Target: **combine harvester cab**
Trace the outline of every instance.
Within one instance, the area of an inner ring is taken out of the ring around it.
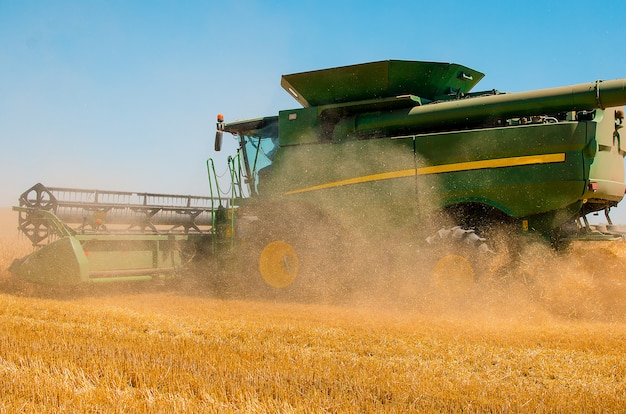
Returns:
[[[14,208],[19,214],[18,228],[33,244],[35,251],[27,257],[15,260],[9,271],[28,281],[50,285],[69,286],[87,282],[92,283],[147,280],[171,276],[192,258],[198,242],[212,239],[218,216],[215,198],[179,195],[90,190],[50,187],[37,184],[21,195],[19,206]]]

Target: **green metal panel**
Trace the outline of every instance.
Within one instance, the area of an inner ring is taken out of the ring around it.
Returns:
[[[320,141],[321,131],[321,127],[318,115],[318,108],[304,108],[284,111],[279,112],[279,141],[281,146],[303,144],[314,143]]]
[[[594,139],[594,122],[563,122],[557,123],[419,135],[402,139],[373,139],[280,148],[275,158],[272,175],[266,187],[272,197],[286,195],[286,199],[303,199],[313,203],[322,203],[338,216],[343,216],[353,223],[376,223],[387,231],[414,221],[446,206],[461,203],[481,203],[495,207],[512,217],[525,218],[564,208],[580,202],[589,176],[589,164],[585,162],[584,151]],[[527,165],[497,166],[526,157],[532,157]],[[453,171],[429,173],[428,167],[451,167]],[[479,168],[471,167],[476,163],[487,162]]]
[[[453,93],[467,93],[485,74],[461,65],[445,63],[389,60],[286,75],[282,76],[281,86],[305,107],[324,105],[411,94],[432,100],[438,96]]]
[[[169,271],[181,265],[180,252],[177,245],[178,240],[185,240],[186,236],[148,235],[132,235],[89,236],[82,238],[82,246],[88,261],[89,275],[91,279],[107,275],[111,277],[134,275],[158,274],[163,271]]]
[[[11,266],[10,271],[23,279],[31,282],[61,286],[74,285],[88,280],[88,268],[87,261],[79,241],[75,238],[70,236],[59,239],[34,252],[25,258],[16,260]]]
[[[426,166],[459,163],[481,160],[504,160],[532,155],[564,154],[564,162],[543,162],[520,166],[485,168],[436,174],[435,178],[423,177],[429,180],[435,180],[442,206],[468,202],[479,202],[496,207],[512,217],[522,218],[561,208],[576,202],[582,197],[589,172],[584,162],[582,152],[590,140],[585,123],[565,122],[556,124],[534,125],[511,128],[497,128],[445,134],[433,134],[415,138],[420,161]],[[437,151],[436,148],[446,148],[446,151]]]
[[[593,155],[594,159],[589,160],[590,165],[590,180],[598,184],[598,188],[594,191],[588,190],[583,197],[591,203],[601,203],[605,200],[616,202],[622,201],[626,187],[624,183],[624,156],[626,152],[622,149],[626,144],[623,140],[621,122],[615,115],[616,110],[623,110],[623,108],[610,108],[605,111],[596,111],[593,123],[589,123],[597,140]]]
[[[183,264],[181,258],[178,243],[187,239],[187,235],[111,235],[102,234],[98,235],[80,235],[64,237],[40,248],[30,255],[13,263],[10,270],[24,279],[33,282],[52,285],[67,286],[87,282],[96,282],[149,280],[156,276],[172,272]]]
[[[392,140],[388,139],[346,142],[341,144],[330,143],[314,145],[305,145],[282,147],[276,155],[272,169],[277,174],[272,174],[264,185],[267,191],[263,192],[263,196],[272,200],[280,199],[284,202],[303,201],[313,206],[322,206],[331,216],[356,232],[366,233],[383,228],[389,229],[401,227],[415,222],[417,218],[416,203],[416,176],[411,176],[402,178],[369,180],[358,184],[335,185],[324,189],[308,191],[296,194],[285,194],[292,190],[303,189],[321,184],[336,183],[345,179],[363,177],[395,170],[414,170],[415,166],[412,136],[411,138]]]

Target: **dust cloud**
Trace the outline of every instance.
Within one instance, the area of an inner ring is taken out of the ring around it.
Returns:
[[[332,221],[330,226],[311,226],[311,221],[322,221],[327,218],[310,212],[306,220],[287,220],[287,230],[282,233],[278,222],[269,225],[278,232],[273,237],[287,240],[299,252],[299,273],[292,284],[285,288],[273,288],[264,283],[258,269],[258,255],[263,242],[257,247],[250,241],[240,250],[195,278],[205,281],[204,288],[193,287],[187,290],[224,299],[331,305],[373,313],[391,312],[401,315],[410,314],[452,319],[470,323],[549,323],[557,321],[576,321],[610,323],[626,323],[626,243],[622,241],[592,242],[575,242],[562,251],[556,251],[544,242],[532,240],[505,240],[508,236],[500,234],[496,250],[486,253],[472,252],[475,272],[470,289],[460,294],[442,289],[433,281],[432,271],[442,252],[427,245],[425,240],[431,230],[410,226],[388,236],[364,238],[361,233],[352,233],[342,220]],[[452,246],[460,252],[467,246]]]
[[[492,257],[480,258],[483,262],[478,264],[472,285],[467,292],[461,293],[444,290],[434,284],[431,272],[436,258],[429,256],[433,251],[423,247],[411,247],[409,252],[398,252],[397,247],[392,255],[375,246],[357,253],[359,266],[352,269],[358,272],[350,279],[353,283],[337,301],[344,305],[370,309],[375,312],[388,311],[406,312],[480,323],[491,321],[495,323],[508,322],[550,323],[556,321],[575,321],[621,323],[626,322],[626,243],[619,241],[607,242],[576,242],[564,251],[556,252],[551,247],[541,243],[522,245],[518,251],[494,252]],[[340,278],[340,274],[331,277]]]
[[[408,226],[403,232],[385,238],[375,237],[368,239],[353,235],[338,221],[329,226],[311,228],[310,223],[323,217],[308,217],[306,224],[290,222],[285,233],[274,235],[279,238],[291,234],[290,242],[300,249],[300,271],[293,284],[283,289],[272,288],[264,282],[258,270],[258,246],[249,241],[236,251],[222,253],[197,262],[174,279],[163,282],[118,284],[69,288],[54,288],[33,285],[19,280],[9,274],[7,269],[13,259],[30,253],[26,240],[17,240],[13,213],[3,212],[1,291],[8,294],[63,299],[71,299],[79,297],[150,293],[164,293],[224,300],[245,300],[280,303],[324,304],[374,313],[383,312],[422,315],[481,323],[486,321],[543,323],[560,320],[617,323],[626,322],[626,243],[621,241],[603,242],[575,242],[563,251],[555,251],[544,243],[532,242],[519,244],[508,243],[516,248],[503,249],[476,258],[477,267],[472,287],[462,294],[453,294],[441,289],[433,283],[431,271],[439,255],[424,244],[426,232]],[[280,229],[275,222],[270,227]]]

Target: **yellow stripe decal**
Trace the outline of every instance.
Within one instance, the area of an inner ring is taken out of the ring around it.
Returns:
[[[382,173],[364,176],[328,183],[306,188],[289,191],[285,193],[287,195],[300,193],[324,189],[360,183],[383,180],[387,179],[408,177],[416,175],[416,169],[409,169],[407,170],[403,170],[385,173]]]
[[[565,153],[557,153],[555,154],[535,155],[466,162],[440,165],[415,169],[409,169],[363,176],[319,185],[290,191],[284,193],[287,195],[313,191],[367,182],[384,180],[388,179],[409,177],[417,175],[425,175],[492,168],[497,168],[519,166],[539,164],[565,162]]]
[[[479,169],[494,168],[508,167],[528,165],[561,162],[565,161],[565,153],[559,153],[555,154],[537,155],[514,157],[506,158],[449,164],[419,168],[418,175],[422,175],[473,170]]]

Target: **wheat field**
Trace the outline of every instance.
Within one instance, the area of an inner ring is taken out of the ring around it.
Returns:
[[[50,290],[14,279],[6,270],[12,260],[31,251],[27,243],[5,229],[14,227],[12,213],[0,224],[0,295],[0,412],[148,412],[300,413],[429,412],[622,412],[626,411],[626,247],[618,243],[578,246],[562,257],[535,247],[524,256],[533,259],[521,265],[521,280],[533,278],[533,289],[522,294],[515,286],[477,293],[461,302],[420,295],[412,302],[409,291],[398,292],[398,297],[369,292],[340,305],[304,304],[216,297],[201,289],[153,284],[91,287],[69,291]]]

